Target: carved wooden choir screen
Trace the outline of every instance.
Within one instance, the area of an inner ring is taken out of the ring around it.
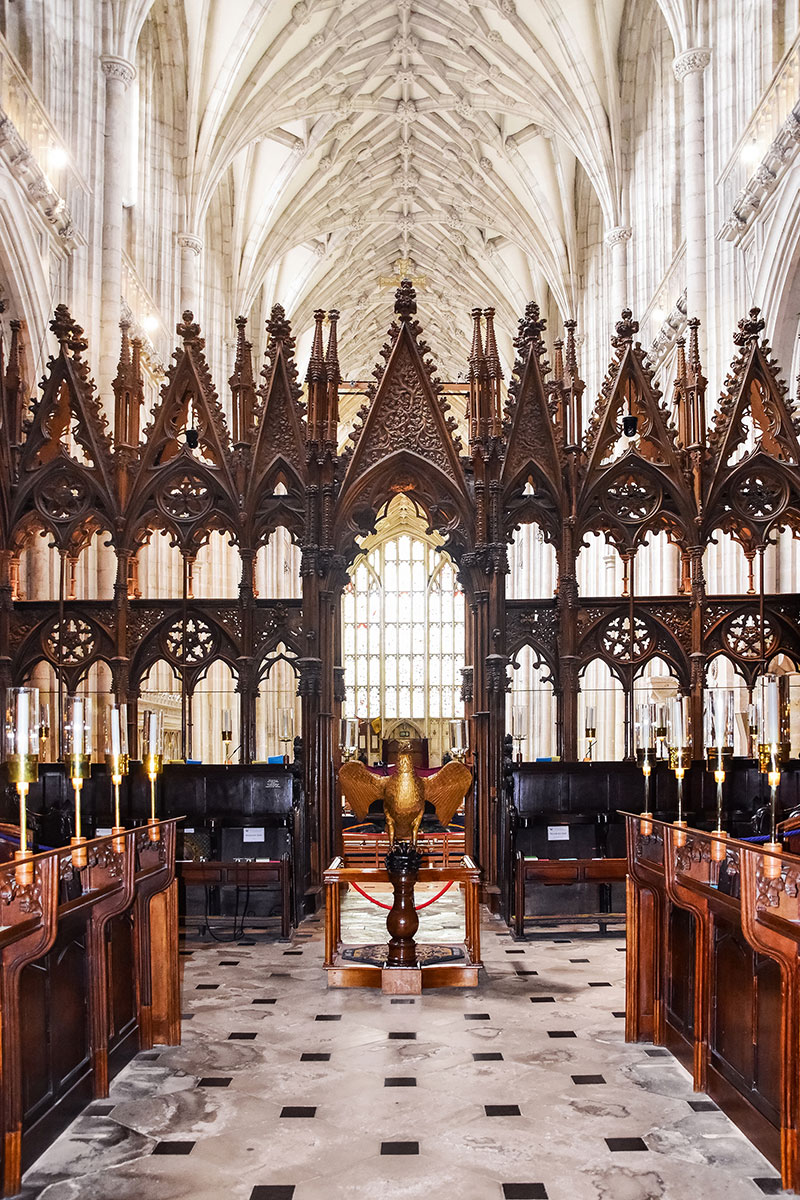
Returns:
[[[705,427],[705,390],[694,320],[688,322],[688,345],[680,338],[671,407],[656,385],[629,311],[619,320],[606,379],[584,430],[582,392],[571,320],[548,363],[538,308],[529,304],[516,339],[517,363],[505,398],[491,310],[475,310],[470,364],[466,446],[460,442],[418,322],[413,288],[405,281],[397,291],[394,320],[366,403],[344,452],[338,453],[337,313],[330,312],[327,348],[323,344],[324,312],[318,311],[303,400],[289,321],[277,305],[267,325],[267,361],[256,379],[244,320],[240,319],[228,421],[208,371],[200,329],[188,312],[178,326],[180,342],[148,428],[141,435],[142,380],[138,346],[125,329],[113,400],[113,437],[92,383],[82,330],[62,305],[51,323],[59,348],[49,361],[41,394],[29,404],[17,322],[2,367],[2,422],[0,426],[0,685],[20,682],[46,662],[69,691],[101,663],[135,719],[140,691],[154,662],[165,660],[191,695],[216,661],[232,673],[238,697],[243,762],[257,755],[256,706],[266,662],[279,651],[296,666],[306,749],[306,786],[315,803],[315,835],[323,858],[337,841],[332,761],[345,684],[339,619],[348,570],[386,503],[400,493],[411,496],[457,567],[465,599],[465,664],[462,689],[478,755],[478,823],[490,839],[491,789],[500,787],[509,661],[527,645],[554,683],[557,753],[570,760],[582,756],[579,702],[581,672],[596,658],[605,663],[624,690],[624,748],[630,750],[633,682],[643,665],[657,656],[688,693],[699,719],[705,666],[725,654],[749,685],[779,651],[791,668],[800,662],[799,597],[768,590],[761,570],[766,546],[779,529],[800,529],[797,418],[755,309],[735,331],[735,357],[711,426]],[[23,549],[41,529],[59,551],[63,579],[98,531],[112,544],[117,570],[106,596],[91,601],[16,599]],[[506,599],[508,542],[516,526],[535,522],[555,552],[556,595]],[[135,565],[140,548],[154,530],[165,530],[184,558],[182,595],[157,600],[136,599]],[[216,530],[235,542],[242,568],[238,596],[222,600],[191,598],[190,573],[201,547]],[[280,527],[301,547],[302,598],[264,597],[253,588],[258,551]],[[753,568],[753,594],[706,595],[703,552],[718,529],[736,539]],[[601,534],[619,552],[627,585],[624,596],[585,596],[577,588],[580,545],[592,534]],[[679,590],[661,597],[636,595],[636,557],[647,536],[666,531],[680,556]],[[635,436],[624,436],[623,418],[635,418]]]

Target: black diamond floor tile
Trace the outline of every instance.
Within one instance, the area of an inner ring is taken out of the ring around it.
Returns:
[[[573,1031],[546,1031],[549,1038],[574,1038],[578,1035]]]
[[[228,1035],[228,1040],[233,1040],[252,1041],[256,1039],[258,1035],[256,1032],[234,1032]]]
[[[538,970],[524,970],[516,968],[516,974],[521,977],[538,976]]]
[[[235,966],[239,965],[240,960],[220,960],[217,965],[222,967],[223,966]]]
[[[417,1080],[413,1077],[388,1077],[384,1079],[384,1087],[417,1087]]]
[[[648,1151],[648,1147],[643,1139],[638,1137],[617,1137],[615,1138],[606,1138],[605,1141],[610,1151],[618,1152]]]
[[[503,1054],[500,1052],[477,1052],[472,1055],[474,1062],[497,1061],[503,1061]]]
[[[606,1081],[602,1074],[587,1074],[585,1075],[572,1075],[571,1077],[574,1084],[579,1085],[588,1085],[605,1084]]]
[[[390,1003],[394,1005],[405,1004],[412,1004],[416,1003],[415,998],[411,997],[394,997],[390,999]]]
[[[285,1106],[281,1109],[280,1118],[311,1118],[315,1117],[317,1111],[316,1106]]]
[[[494,1104],[484,1106],[486,1117],[516,1116],[521,1116],[520,1107],[514,1104]]]
[[[87,1110],[87,1115],[91,1117],[102,1117],[107,1116],[112,1112],[116,1104],[110,1103],[108,1104],[95,1104]]]
[[[503,1200],[548,1200],[548,1195],[544,1184],[539,1182],[531,1183],[503,1183]]]
[[[276,998],[259,998],[251,1000],[251,1003],[255,1005],[274,1005],[276,1002]]]
[[[218,984],[201,984],[196,986],[196,990],[216,990],[221,986]]]
[[[555,1002],[555,998],[551,996],[531,996],[530,999],[532,1003],[546,1003]]]
[[[340,1021],[342,1018],[341,1014],[317,1014],[315,1017],[315,1021]]]
[[[232,1081],[232,1077],[203,1077],[198,1080],[198,1087],[228,1087]]]
[[[387,1033],[389,1040],[416,1040],[417,1036],[417,1032],[405,1032],[396,1031]]]
[[[602,987],[610,987],[612,986],[610,982],[602,981],[595,981],[593,982],[589,982],[588,986],[593,988]]]
[[[656,1048],[654,1049],[646,1049],[645,1052],[646,1056],[653,1058],[670,1058],[669,1051],[665,1049]]]
[[[624,1019],[626,1015],[624,1011],[616,1011],[612,1012],[612,1017],[619,1019]]]
[[[780,1177],[760,1177],[758,1178],[753,1178],[753,1182],[764,1194],[769,1196],[780,1195],[782,1188],[782,1183]]]
[[[295,1189],[295,1185],[258,1185],[252,1189],[248,1200],[293,1200]]]
[[[157,1143],[153,1150],[153,1155],[186,1155],[190,1154],[196,1143],[195,1141],[179,1141],[161,1141]]]
[[[590,960],[587,958],[577,958],[573,959],[569,959],[570,963],[574,964],[585,963],[589,963]]]
[[[301,1054],[300,1062],[328,1062],[331,1058],[331,1053],[306,1052]]]
[[[696,1112],[703,1112],[720,1111],[715,1103],[709,1100],[689,1100],[688,1103],[691,1109]]]
[[[490,1020],[490,1014],[486,1013],[464,1013],[464,1020]]]
[[[419,1155],[419,1143],[416,1141],[386,1141],[381,1143],[381,1155]]]

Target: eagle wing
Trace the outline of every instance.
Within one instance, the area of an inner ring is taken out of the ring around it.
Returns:
[[[373,775],[363,763],[356,761],[343,764],[338,775],[341,792],[348,805],[358,818],[362,820],[367,817],[370,807],[376,800],[383,800],[386,778]]]
[[[434,806],[438,819],[443,826],[449,825],[462,803],[472,785],[472,772],[462,763],[452,761],[440,769],[436,774],[421,780],[425,800]]]

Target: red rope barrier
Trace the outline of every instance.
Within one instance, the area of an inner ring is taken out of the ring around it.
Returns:
[[[351,882],[351,886],[361,895],[375,905],[389,911],[392,906],[383,903],[368,894],[355,882]],[[454,881],[450,880],[446,884],[435,896],[421,904],[416,906],[416,910],[419,911],[429,906],[441,898],[450,888]]]

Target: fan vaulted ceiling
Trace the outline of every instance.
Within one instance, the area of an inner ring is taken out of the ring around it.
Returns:
[[[615,0],[260,0],[135,0],[117,10],[119,32],[147,19],[174,66],[160,85],[174,91],[173,110],[186,113],[186,168],[183,216],[186,230],[200,233],[209,221],[224,233],[233,309],[249,312],[264,286],[268,302],[281,300],[301,332],[310,325],[313,307],[338,305],[343,313],[342,361],[351,375],[368,370],[385,323],[396,274],[411,273],[423,294],[425,322],[445,373],[454,378],[462,368],[470,305],[495,303],[502,327],[512,330],[526,300],[549,289],[563,315],[575,307],[580,241],[575,203],[581,185],[594,197],[600,233],[621,222],[618,49],[623,11],[637,10],[640,19],[666,19],[677,45],[693,0],[663,0],[663,5]]]

